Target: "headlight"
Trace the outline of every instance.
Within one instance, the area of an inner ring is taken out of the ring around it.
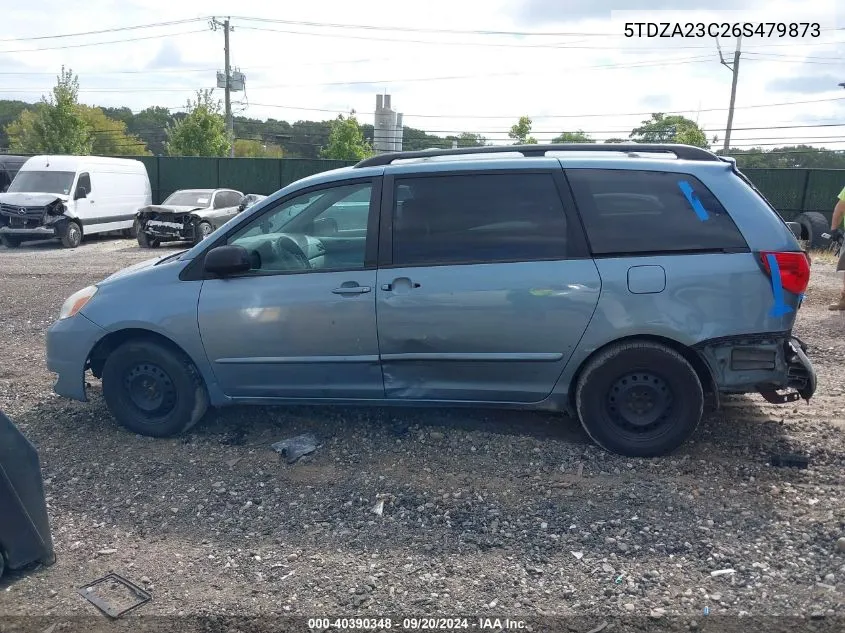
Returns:
[[[75,293],[66,299],[60,310],[59,320],[67,319],[73,316],[87,304],[94,296],[99,289],[95,286],[89,286]]]

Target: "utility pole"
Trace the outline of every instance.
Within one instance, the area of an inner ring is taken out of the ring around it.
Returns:
[[[739,64],[741,49],[741,34],[737,39],[737,43],[732,66],[724,61],[718,37],[716,41],[721,63],[732,71],[733,75],[729,108],[723,150],[726,153],[729,149],[732,127],[738,78]]]
[[[214,31],[219,26],[223,28],[224,34],[224,72],[225,78],[224,82],[225,98],[225,116],[227,131],[230,143],[230,149],[229,156],[234,158],[234,134],[233,117],[231,107],[231,82],[230,53],[229,32],[234,29],[230,25],[230,19],[228,16],[222,23],[212,18],[211,24]]]

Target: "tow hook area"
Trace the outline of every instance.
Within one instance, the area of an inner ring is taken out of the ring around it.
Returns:
[[[760,395],[771,404],[784,404],[794,402],[803,399],[808,402],[815,392],[817,384],[817,379],[815,371],[806,354],[807,347],[798,337],[792,337],[785,343],[785,352],[787,364],[787,372],[788,386],[796,389],[786,393],[780,393],[775,390],[759,390]]]

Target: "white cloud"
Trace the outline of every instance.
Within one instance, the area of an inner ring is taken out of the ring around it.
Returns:
[[[225,14],[281,20],[409,28],[417,31],[331,29],[245,20],[233,15],[232,62],[247,74],[247,116],[290,120],[334,118],[334,113],[356,108],[362,121],[371,123],[376,91],[391,92],[394,106],[405,113],[405,124],[442,134],[464,130],[485,133],[490,139],[505,140],[509,127],[521,113],[534,117],[536,136],[545,141],[563,130],[583,129],[601,138],[624,136],[653,110],[681,110],[713,133],[723,136],[732,75],[719,61],[713,39],[625,39],[608,11],[632,6],[608,0],[560,3],[543,0],[430,0],[423,4],[382,0],[352,3],[335,0],[271,4],[254,0],[184,0],[180,3],[157,0],[132,0],[119,5],[103,0],[88,1],[85,11],[59,0],[36,0],[4,8],[0,39],[0,73],[34,73],[23,75],[0,74],[0,97],[34,101],[51,89],[62,63],[79,73],[83,102],[140,109],[153,105],[179,107],[200,88],[212,88],[223,61],[223,32],[212,32],[204,21],[64,39],[11,41],[7,38],[32,37]],[[845,40],[844,32],[824,31],[821,37],[788,42],[776,38],[744,40],[733,138],[806,138],[819,132],[774,129],[742,130],[814,122],[845,122],[845,100],[760,108],[750,106],[845,97],[845,90],[826,83],[837,71],[833,42]],[[801,22],[819,19],[826,28],[845,25],[836,22],[836,0],[809,3],[789,0],[761,3],[756,0],[698,3],[669,0],[642,0],[633,5],[665,10],[694,5],[706,8],[703,19],[722,21],[724,6],[744,10],[764,21],[776,16]],[[424,29],[555,32],[560,35],[526,37],[432,33]],[[20,51],[153,36],[166,32],[171,37],[54,50]],[[548,12],[542,7],[567,6],[567,11]],[[722,45],[730,55],[735,41],[727,39]]]

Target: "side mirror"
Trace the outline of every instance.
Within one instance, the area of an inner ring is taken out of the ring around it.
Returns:
[[[80,185],[81,186],[78,186],[74,196],[74,200],[81,199],[83,199],[87,197],[87,191],[85,187]]]
[[[245,248],[237,245],[223,245],[210,250],[205,254],[204,267],[204,271],[223,277],[248,272],[252,267],[252,261],[248,252]]]
[[[316,236],[330,236],[336,234],[338,231],[338,226],[337,221],[333,218],[320,218],[311,223],[310,232]]]

